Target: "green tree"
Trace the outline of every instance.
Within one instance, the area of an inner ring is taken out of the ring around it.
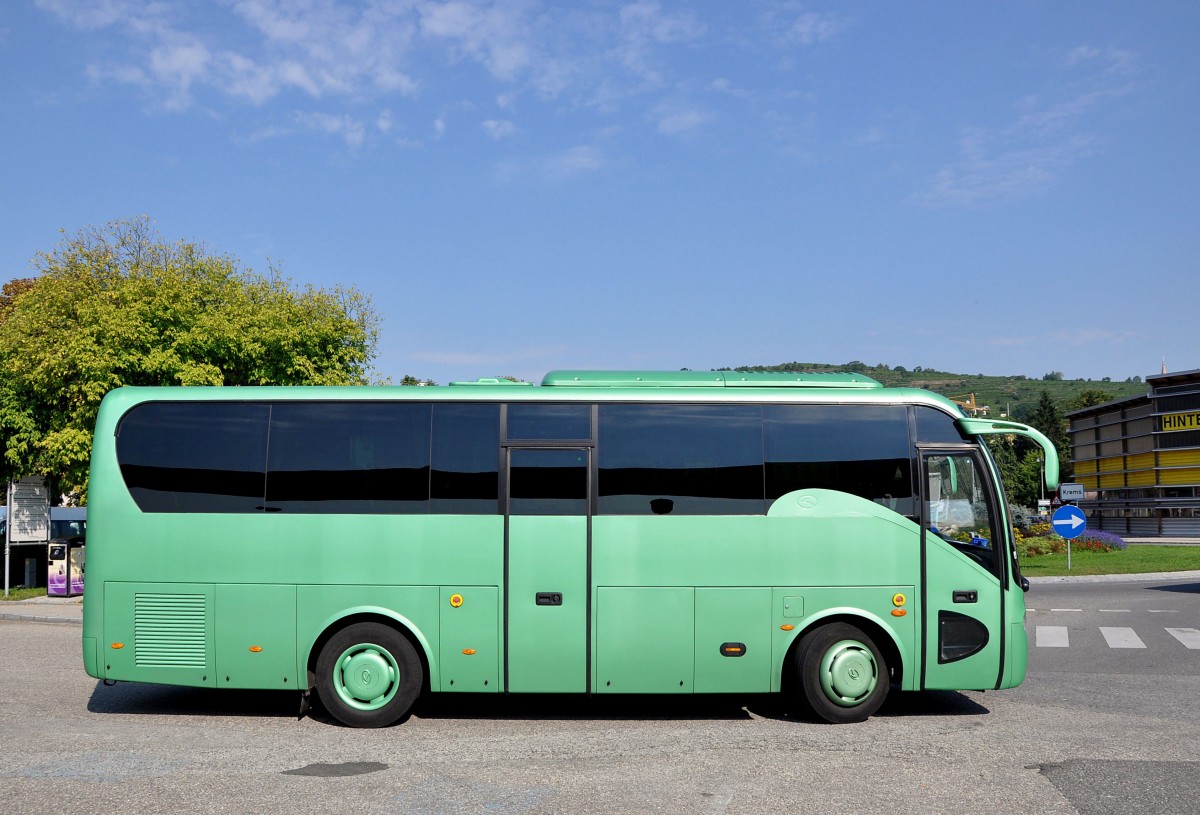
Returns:
[[[1065,412],[1069,412],[1106,403],[1116,398],[1110,393],[1096,389],[1088,389],[1081,392],[1067,401],[1064,406]]]
[[[145,218],[112,223],[65,237],[56,250],[34,259],[40,274],[26,287],[17,280],[5,287],[0,315],[0,478],[37,474],[57,477],[61,488],[85,492],[92,426],[103,394],[121,385],[234,385],[365,384],[376,347],[378,318],[368,297],[353,289],[296,288],[273,268],[266,276],[241,268],[235,258],[214,254],[195,242],[166,243]]]
[[[1070,474],[1070,456],[1068,435],[1066,431],[1066,423],[1061,412],[1047,390],[1042,390],[1037,405],[1027,419],[1026,423],[1039,430],[1051,440],[1058,451],[1061,479],[1066,481]]]
[[[1017,437],[999,435],[986,437],[1001,476],[1009,503],[1023,507],[1034,507],[1038,498],[1043,497],[1042,462],[1042,448],[1025,448],[1019,450]]]

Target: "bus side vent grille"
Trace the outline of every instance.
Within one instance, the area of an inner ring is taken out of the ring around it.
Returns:
[[[155,594],[137,593],[134,599],[135,664],[139,667],[180,668],[204,668],[206,664],[206,597],[202,594]]]

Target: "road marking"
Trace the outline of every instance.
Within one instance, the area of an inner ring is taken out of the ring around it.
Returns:
[[[1053,608],[1049,610],[1052,612],[1082,612],[1084,609],[1076,608]]]
[[[1132,628],[1116,627],[1100,627],[1101,632],[1111,649],[1146,649],[1145,645]]]
[[[1178,610],[1174,609],[1169,609],[1165,610],[1161,609],[1149,609],[1148,612],[1151,613],[1178,613]]]
[[[1098,609],[1098,612],[1103,613],[1132,613],[1132,610],[1128,609]]]
[[[1037,647],[1059,647],[1064,648],[1069,647],[1069,639],[1068,628],[1065,626],[1036,626],[1035,642]]]
[[[1185,648],[1192,650],[1200,650],[1200,630],[1193,628],[1165,628],[1166,631],[1184,645]]]

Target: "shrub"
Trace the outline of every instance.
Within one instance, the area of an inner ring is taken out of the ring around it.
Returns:
[[[1009,503],[1008,508],[1009,518],[1013,526],[1023,531],[1027,530],[1029,526],[1029,520],[1027,510],[1023,507]]]
[[[1036,557],[1041,555],[1063,553],[1066,549],[1066,540],[1056,535],[1045,535],[1043,536],[1025,538],[1017,544],[1018,553],[1020,558]]]
[[[1050,535],[1052,531],[1051,524],[1047,522],[1030,524],[1027,534],[1031,537],[1038,537]]]

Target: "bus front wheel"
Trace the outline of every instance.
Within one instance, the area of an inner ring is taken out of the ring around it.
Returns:
[[[865,721],[881,706],[889,690],[889,673],[882,653],[871,637],[857,627],[846,623],[832,623],[813,630],[803,637],[793,657],[794,686],[805,709],[824,721],[837,724]]]
[[[411,642],[396,630],[384,624],[367,622],[353,624],[335,633],[321,649],[316,665],[316,687],[319,698],[329,714],[344,724],[355,727],[383,727],[394,723],[405,715],[419,696],[423,682],[423,672],[421,662]]]

